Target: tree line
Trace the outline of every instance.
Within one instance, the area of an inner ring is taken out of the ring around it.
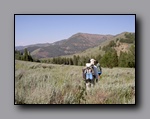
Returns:
[[[120,42],[125,43],[133,44],[131,43],[135,44],[135,33],[127,33],[123,36],[125,36],[125,38],[120,38]]]
[[[106,51],[104,55],[102,56],[99,54],[95,56],[83,56],[75,55],[71,58],[61,57],[57,57],[49,59],[41,60],[42,63],[48,63],[59,64],[70,65],[85,66],[86,63],[89,62],[90,59],[93,58],[98,61],[101,65],[103,67],[107,67],[111,68],[116,67],[135,67],[135,47],[133,44],[132,46],[128,52],[120,52],[120,56],[117,55],[117,51],[115,49],[111,48],[110,50]]]
[[[15,59],[19,60],[28,61],[32,61],[33,63],[33,60],[32,56],[31,56],[29,51],[28,51],[26,47],[24,50],[24,53],[22,53],[19,51],[15,50]]]
[[[109,51],[108,49],[102,57],[101,54],[97,54],[96,56],[86,56],[72,55],[74,56],[69,58],[65,57],[56,57],[48,59],[38,60],[34,60],[31,56],[27,49],[24,50],[24,53],[20,53],[19,51],[15,51],[15,59],[27,61],[46,63],[59,64],[70,65],[85,66],[86,63],[92,58],[96,59],[101,65],[103,67],[107,67],[111,68],[116,67],[135,67],[135,47],[133,44],[128,52],[120,52],[120,56],[117,55],[117,51],[116,50],[112,48]]]

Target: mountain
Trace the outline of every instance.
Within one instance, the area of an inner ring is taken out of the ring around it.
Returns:
[[[80,56],[90,56],[88,57],[93,56],[97,56],[97,54],[104,55],[105,53],[105,51],[103,51],[103,47],[107,46],[111,41],[114,41],[115,42],[117,46],[113,48],[117,51],[118,56],[119,56],[121,51],[124,52],[128,52],[128,51],[131,46],[132,45],[136,45],[133,43],[123,43],[119,41],[121,40],[115,41],[118,39],[126,39],[125,34],[129,34],[132,32],[123,32],[121,33],[116,35],[101,43],[94,47],[86,49],[86,50],[76,53],[72,55],[66,55],[65,57],[69,58],[73,58],[74,55],[82,57]],[[134,34],[135,36],[135,33],[131,33]],[[64,57],[63,55],[62,57]]]
[[[50,43],[38,43],[40,44],[35,44],[24,46],[16,46],[15,49],[18,50],[22,50],[29,47],[46,47],[50,45]]]
[[[15,50],[22,50],[23,49],[27,47],[25,46],[15,46]]]
[[[64,55],[68,55],[80,52],[86,50],[86,49],[94,47],[100,45],[101,43],[111,39],[115,36],[111,35],[104,35],[96,34],[82,33],[78,33],[73,35],[67,39],[62,39],[64,40],[59,41],[49,44],[50,43],[40,44],[36,44],[32,45],[24,46],[15,47],[15,49],[20,50],[18,51],[24,52],[24,48],[27,48],[31,55],[36,58],[47,58],[60,56]]]

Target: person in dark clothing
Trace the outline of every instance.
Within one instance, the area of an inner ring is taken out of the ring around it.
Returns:
[[[100,65],[101,64],[97,62],[99,61],[96,61],[96,65],[98,70],[98,78],[100,81],[100,76],[102,73],[102,69]],[[98,81],[99,80],[95,81],[98,82]]]

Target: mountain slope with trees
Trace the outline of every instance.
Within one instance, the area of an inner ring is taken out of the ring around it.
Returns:
[[[43,44],[37,44],[33,45],[25,46],[22,48],[27,48],[29,52],[30,52],[32,57],[40,59],[39,58],[57,57],[58,56],[68,55],[80,52],[81,51],[83,51],[89,48],[91,48],[97,46],[103,42],[104,42],[112,38],[114,36],[112,35],[104,35],[94,34],[82,33],[79,33],[72,35],[70,38],[59,41],[56,42],[51,44],[46,44],[48,43],[41,45]],[[23,53],[24,51],[24,49],[20,50],[21,49],[20,46],[18,50]],[[16,49],[18,48],[17,46]]]
[[[106,67],[111,67],[109,68],[118,67],[135,67],[135,33],[124,32],[124,33],[118,35],[112,39],[108,41],[104,42],[98,46],[93,48],[88,49],[84,51],[73,55],[58,57],[47,59],[41,59],[41,62],[51,63],[58,64],[62,64],[75,65],[84,66],[89,60],[89,59],[93,58],[100,62],[101,66]]]

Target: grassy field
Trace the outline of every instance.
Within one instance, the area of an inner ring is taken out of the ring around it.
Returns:
[[[38,63],[32,62],[28,62],[15,60],[15,104],[135,104],[135,69],[133,68],[113,68],[111,69],[107,68],[103,68],[103,72],[101,78],[97,84],[90,90],[86,92],[84,82],[82,76],[82,66],[57,65],[51,64]]]

